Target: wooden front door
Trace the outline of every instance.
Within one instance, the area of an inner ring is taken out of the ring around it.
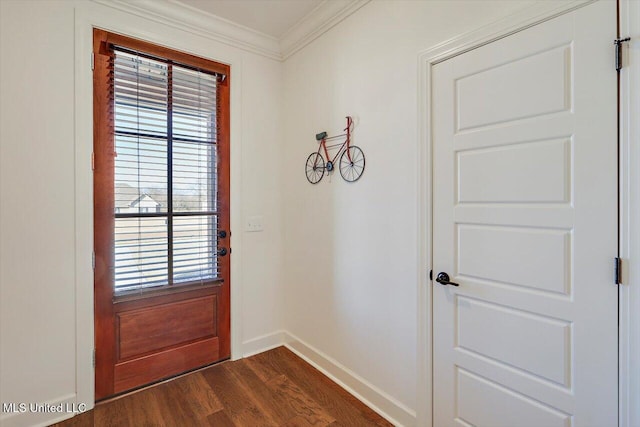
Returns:
[[[616,33],[615,2],[599,1],[435,65],[433,72],[434,201],[433,212],[433,409],[435,426],[617,426],[617,385],[618,289],[613,278],[613,265],[617,250],[616,81],[612,43]]]
[[[230,357],[229,108],[229,66],[97,29],[94,33],[94,144],[95,346],[96,400],[126,391]]]

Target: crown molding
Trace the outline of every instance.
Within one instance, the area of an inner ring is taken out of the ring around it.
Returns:
[[[281,37],[280,42],[280,50],[282,55],[282,59],[285,60],[296,52],[304,47],[365,5],[371,0],[325,0],[305,16]]]
[[[278,39],[247,27],[173,0],[92,0],[97,3],[180,29],[250,52],[280,61],[283,60]]]
[[[279,61],[283,61],[368,3],[371,0],[325,0],[299,21],[279,39],[185,4],[175,0],[92,0],[96,3],[177,28],[235,47]]]

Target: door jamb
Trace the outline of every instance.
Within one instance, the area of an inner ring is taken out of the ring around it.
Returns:
[[[620,256],[622,260],[622,282],[619,289],[619,427],[626,427],[640,425],[640,366],[634,362],[640,355],[640,263],[636,261],[640,248],[640,223],[637,219],[640,212],[640,172],[636,166],[640,160],[640,148],[637,143],[640,137],[640,123],[637,119],[640,115],[640,81],[638,73],[640,68],[640,46],[637,39],[640,34],[640,3],[634,0],[619,0],[619,28],[621,37],[632,37],[631,42],[623,44],[623,67],[620,73],[620,193]]]
[[[418,261],[417,318],[418,344],[417,371],[418,375],[417,392],[417,426],[433,427],[432,371],[433,367],[432,322],[432,289],[428,273],[433,269],[432,260],[433,241],[432,236],[432,148],[431,122],[432,84],[431,75],[433,66],[446,60],[592,3],[597,0],[573,0],[565,2],[540,2],[488,25],[445,41],[418,54],[418,218]],[[640,379],[620,381],[619,406],[620,410],[619,427],[631,427],[630,420],[640,419],[640,410],[636,409],[636,414],[629,414],[632,401],[640,401]],[[622,326],[631,324],[631,316],[636,317],[636,323],[640,323],[639,315],[629,312],[621,313],[620,324],[620,343],[631,342],[631,330]],[[621,235],[626,243],[631,230],[640,236],[640,230],[628,221],[621,223]],[[629,291],[620,289],[620,304],[630,306],[633,301]],[[629,364],[619,363],[619,378],[626,378],[631,373]],[[623,272],[640,269],[640,265],[623,265]],[[622,162],[632,161],[628,152],[622,151]],[[634,348],[631,344],[623,348],[629,352],[638,351],[639,342]],[[623,117],[629,117],[629,110],[623,104]],[[621,8],[621,14],[629,13],[630,6]],[[622,197],[623,207],[630,203]],[[629,141],[629,133],[622,136]],[[625,257],[629,253],[623,251],[621,256]],[[640,157],[640,153],[635,153],[634,158]],[[625,361],[630,360],[630,355],[626,355]],[[632,0],[623,0],[629,5]],[[639,188],[632,188],[637,194]],[[635,330],[636,335],[640,335],[640,331]],[[623,416],[623,411],[627,411],[627,416]],[[640,177],[635,177],[636,181],[640,181]],[[629,185],[635,187],[635,181]],[[639,294],[634,300],[640,300]]]

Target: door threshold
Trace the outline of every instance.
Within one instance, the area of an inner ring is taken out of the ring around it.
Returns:
[[[211,363],[198,368],[197,368],[156,381],[142,386],[109,396],[103,399],[94,401],[96,405],[105,404],[136,393],[155,387],[162,384],[167,383],[186,376],[209,368],[215,365],[219,365],[224,363],[230,361],[230,357],[222,360]]]

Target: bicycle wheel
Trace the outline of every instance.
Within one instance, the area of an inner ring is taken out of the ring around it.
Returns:
[[[307,179],[311,184],[315,184],[319,182],[324,175],[325,169],[325,165],[324,160],[321,154],[316,152],[310,154],[306,161],[305,170]]]
[[[357,181],[361,176],[365,167],[365,159],[363,151],[359,147],[351,145],[349,149],[344,151],[341,156],[339,165],[340,173],[344,180],[351,182]]]

